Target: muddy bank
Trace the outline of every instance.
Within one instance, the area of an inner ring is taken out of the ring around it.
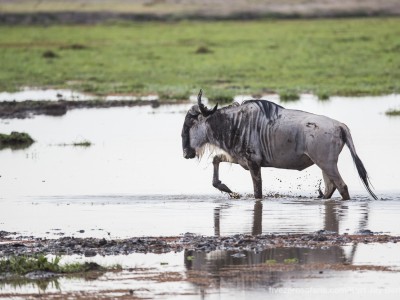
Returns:
[[[200,236],[189,233],[178,237],[134,237],[126,239],[106,239],[65,237],[58,239],[51,239],[28,237],[21,237],[15,238],[11,237],[4,231],[0,236],[0,256],[21,255],[28,255],[40,253],[44,254],[65,255],[79,254],[88,257],[99,255],[117,255],[135,253],[158,253],[179,252],[185,250],[200,252],[208,252],[216,250],[233,251],[252,251],[259,252],[266,249],[291,247],[304,248],[318,248],[363,243],[396,243],[400,241],[400,236],[395,236],[375,234],[369,230],[365,230],[354,235],[338,234],[322,230],[311,234],[263,235],[256,236],[239,234],[231,236],[218,237],[212,236]]]
[[[19,24],[31,25],[68,24],[93,24],[105,22],[126,21],[163,21],[196,20],[204,21],[215,20],[250,20],[266,18],[332,18],[378,16],[396,16],[400,14],[400,4],[395,0],[380,2],[369,0],[360,2],[355,0],[343,2],[329,0],[322,3],[318,1],[304,1],[300,3],[296,1],[246,1],[242,0],[230,1],[215,1],[207,2],[194,0],[161,2],[135,1],[137,3],[129,5],[117,1],[111,4],[106,1],[101,3],[94,1],[79,4],[79,0],[75,5],[66,2],[64,6],[55,7],[47,0],[32,6],[29,2],[12,4],[8,3],[0,2],[3,6],[0,15],[0,24],[8,24],[12,25]]]
[[[126,13],[100,12],[49,12],[27,13],[0,13],[0,24],[5,25],[43,25],[66,24],[84,24],[88,25],[104,23],[108,22],[115,23],[119,21],[132,22],[149,22],[154,21],[165,22],[186,21],[184,20],[199,21],[239,21],[269,19],[300,19],[323,18],[340,18],[363,17],[387,17],[400,15],[397,10],[374,9],[374,10],[324,11],[308,12],[292,11],[286,12],[274,11],[268,12],[246,11],[238,13],[220,14],[160,14]]]
[[[62,275],[50,272],[33,272],[17,278],[6,277],[0,278],[0,298],[20,297],[26,299],[63,299],[67,298],[126,299],[154,299],[198,297],[205,294],[211,299],[240,299],[244,292],[254,295],[256,299],[262,299],[269,295],[305,292],[310,290],[314,292],[309,299],[319,299],[330,291],[335,293],[362,292],[368,287],[368,293],[384,291],[398,295],[397,289],[389,290],[397,287],[399,270],[396,255],[400,237],[377,234],[365,229],[353,235],[338,234],[322,230],[308,234],[266,235],[254,235],[204,236],[187,233],[181,236],[165,237],[133,237],[125,239],[63,238],[52,240],[29,237],[17,237],[15,233],[0,232],[0,256],[4,257],[42,253],[60,254],[65,263],[78,262],[94,262],[102,266],[117,262],[120,267],[105,271],[86,272],[81,274]]]
[[[6,101],[0,102],[0,118],[6,119],[19,118],[21,119],[37,115],[61,116],[66,114],[68,110],[83,108],[100,108],[123,107],[146,106],[151,106],[155,108],[160,106],[160,102],[157,100],[143,101],[145,100],[126,100],[112,101],[96,100],[74,101],[60,100],[58,101],[25,101],[21,102],[13,101]],[[185,103],[185,101],[163,101],[162,104],[176,104]]]

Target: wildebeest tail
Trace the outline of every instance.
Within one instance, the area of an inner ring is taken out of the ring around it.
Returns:
[[[361,160],[356,153],[349,129],[345,126],[340,126],[342,140],[345,142],[349,149],[352,157],[357,169],[359,175],[366,189],[372,197],[376,200],[378,199],[377,197],[372,191],[370,187],[370,181],[366,170]]]

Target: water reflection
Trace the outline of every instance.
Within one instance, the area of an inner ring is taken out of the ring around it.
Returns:
[[[303,267],[300,272],[320,273],[314,269],[317,264],[341,264],[352,265],[357,251],[357,244],[343,246],[334,245],[329,247],[314,248],[294,247],[280,247],[258,251],[241,251],[238,256],[237,251],[224,251],[218,250],[207,253],[190,250],[186,250],[184,254],[184,261],[189,280],[201,289],[201,294],[205,294],[207,288],[211,287],[219,289],[224,285],[246,289],[258,287],[266,288],[281,285],[294,271],[289,266],[287,270],[262,268],[256,268],[256,266],[263,265],[270,263],[279,265],[290,266],[290,261],[298,266],[313,266],[308,269]],[[329,200],[320,204],[324,210],[322,231],[339,233],[340,222],[347,217],[348,209],[346,202]],[[254,203],[253,211],[249,212],[252,216],[251,235],[258,235],[269,229],[263,228],[263,202],[257,199]],[[220,236],[222,223],[221,218],[221,212],[230,206],[219,206],[214,209],[214,236]],[[364,203],[359,203],[363,212],[357,226],[360,231],[368,227],[368,202]],[[239,266],[248,267],[243,269]]]
[[[256,200],[254,206],[253,222],[252,231],[252,235],[257,235],[262,234],[262,214],[263,206],[262,201],[258,200]]]
[[[0,291],[5,291],[9,292],[16,291],[26,291],[30,293],[34,293],[36,289],[39,294],[43,293],[60,292],[65,289],[60,281],[71,280],[80,280],[84,282],[90,283],[98,281],[107,271],[92,271],[74,274],[63,275],[47,272],[38,271],[34,271],[23,276],[0,277]]]
[[[346,221],[349,217],[349,207],[347,203],[348,202],[332,200],[319,200],[313,201],[303,203],[304,206],[316,206],[323,209],[322,218],[320,223],[323,224],[321,228],[314,228],[314,231],[323,230],[328,232],[341,233],[350,229],[348,228],[340,230],[340,224],[341,220]],[[256,200],[251,214],[252,215],[251,230],[244,230],[244,233],[248,233],[252,235],[260,235],[260,234],[273,232],[272,228],[268,228],[269,222],[264,222],[267,227],[263,226],[263,218],[268,219],[275,212],[275,209],[268,207],[268,200],[264,200],[267,205],[266,212],[263,212],[263,202],[260,200]],[[358,218],[358,224],[353,225],[352,228],[356,233],[368,229],[369,211],[369,202],[361,202],[356,205],[358,205],[359,215],[355,217]],[[220,220],[229,213],[223,214],[223,210],[229,210],[232,206],[223,204],[214,208],[214,236],[221,236],[221,232],[225,231],[220,227],[224,225],[224,220]],[[313,217],[315,222],[318,222],[318,215],[302,215],[305,218]],[[288,215],[295,213],[287,207],[283,206],[281,210],[287,208]],[[274,226],[278,225],[279,219],[274,218]],[[296,227],[296,220],[293,220],[292,227]],[[298,223],[298,227],[301,228],[302,224]],[[295,230],[291,232],[299,232]],[[283,227],[280,231],[282,232]]]
[[[257,235],[262,234],[262,221],[263,207],[262,200],[256,200],[254,204],[253,217],[253,223],[251,233],[253,235]],[[229,205],[221,205],[223,206],[218,206],[214,208],[214,236],[221,236],[221,212],[224,208],[228,208],[231,206]]]
[[[0,290],[4,290],[9,291],[13,290],[30,289],[30,288],[35,289],[42,293],[46,292],[50,290],[55,291],[53,290],[61,291],[60,284],[58,278],[54,277],[41,279],[31,279],[23,277],[16,277],[18,278],[4,279],[0,280]]]
[[[352,249],[348,257],[342,246],[333,246],[325,249],[297,248],[277,248],[269,249],[259,252],[255,252],[243,251],[243,257],[237,257],[233,251],[213,251],[209,253],[189,251],[185,251],[185,264],[188,280],[202,290],[202,295],[208,288],[214,288],[218,289],[222,288],[231,287],[242,289],[264,288],[281,286],[293,276],[298,276],[303,277],[309,275],[324,277],[317,266],[331,264],[341,264],[351,265],[356,252],[356,248]]]

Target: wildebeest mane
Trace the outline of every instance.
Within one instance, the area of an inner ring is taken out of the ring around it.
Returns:
[[[244,105],[252,103],[256,104],[264,113],[267,118],[269,119],[273,119],[277,117],[279,109],[284,109],[283,107],[279,105],[269,101],[265,100],[245,100],[247,101],[243,101],[241,105]]]
[[[267,100],[259,99],[250,99],[252,100],[247,100],[243,101],[240,105],[238,102],[234,102],[231,104],[226,106],[219,109],[219,111],[223,111],[231,108],[234,107],[246,105],[252,103],[256,104],[263,112],[268,119],[274,118],[278,116],[278,113],[279,109],[283,109],[285,108],[273,102]]]

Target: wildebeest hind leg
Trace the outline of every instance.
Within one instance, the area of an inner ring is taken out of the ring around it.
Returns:
[[[341,195],[343,200],[349,200],[350,198],[347,186],[341,177],[337,167],[337,164],[335,163],[328,164],[324,163],[316,163],[322,170],[323,172],[334,185],[337,188]],[[325,181],[325,177],[324,175],[324,179]]]
[[[333,194],[336,189],[335,185],[334,184],[328,176],[324,171],[322,171],[325,187],[325,189],[322,198],[325,199],[329,199],[331,198]]]
[[[214,172],[213,175],[213,183],[212,181],[213,186],[222,192],[226,192],[227,193],[232,197],[238,198],[238,194],[237,194],[233,192],[224,184],[219,180],[219,164],[222,162],[228,162],[228,160],[225,155],[221,154],[219,155],[214,156],[213,161]]]

